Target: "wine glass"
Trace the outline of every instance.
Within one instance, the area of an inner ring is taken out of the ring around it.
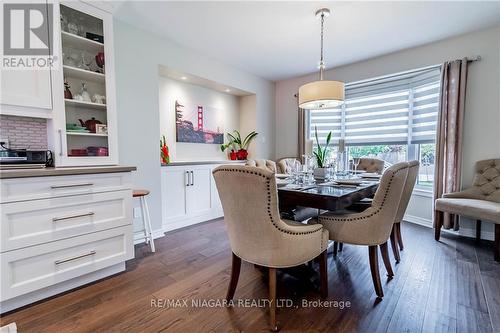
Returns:
[[[353,162],[354,170],[355,174],[357,174],[357,168],[360,163],[360,159],[358,156],[357,158],[353,158]]]

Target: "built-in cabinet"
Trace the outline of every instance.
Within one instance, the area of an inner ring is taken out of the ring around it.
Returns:
[[[118,160],[116,124],[116,104],[114,74],[114,57],[112,15],[83,2],[61,2],[56,10],[56,17],[60,17],[58,38],[61,51],[62,67],[58,74],[59,86],[54,95],[57,105],[51,129],[54,137],[53,145],[56,157],[56,165],[72,166],[81,165],[96,165],[117,164]]]
[[[0,268],[2,275],[0,286],[0,313],[5,312],[89,282],[125,270],[125,261],[133,258],[132,193],[131,172],[111,173],[1,179],[0,213],[1,217],[0,234]]]
[[[213,169],[217,167],[217,164],[209,164],[195,165],[175,165],[162,167],[162,210],[163,230],[167,231],[217,218],[223,216],[223,212],[220,200],[212,173]]]
[[[54,20],[53,31],[47,31],[50,37],[55,66],[51,70],[43,69],[2,71],[2,114],[47,118],[49,147],[54,153],[55,166],[113,165],[118,163],[117,124],[115,85],[113,34],[113,19],[111,14],[83,1],[51,2]]]

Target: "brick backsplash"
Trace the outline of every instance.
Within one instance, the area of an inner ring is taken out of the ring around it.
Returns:
[[[46,150],[48,145],[47,142],[47,120],[38,118],[24,117],[0,115],[0,137],[3,139],[7,138],[9,140],[10,148],[16,149]]]

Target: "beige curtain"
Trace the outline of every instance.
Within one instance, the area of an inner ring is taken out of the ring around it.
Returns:
[[[295,96],[297,100],[298,116],[298,154],[297,158],[301,161],[302,157],[305,153],[305,146],[306,116],[305,110],[299,107],[298,106],[298,94],[295,95]]]
[[[461,186],[461,163],[462,155],[463,123],[465,107],[465,103],[467,72],[467,59],[446,62],[442,65],[441,76],[441,88],[438,119],[436,142],[435,168],[434,187],[434,199],[440,198],[445,193],[459,191]],[[435,227],[458,230],[459,226],[457,216],[446,213],[435,211]]]

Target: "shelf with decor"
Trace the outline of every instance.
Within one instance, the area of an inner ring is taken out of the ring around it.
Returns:
[[[61,32],[62,40],[63,44],[70,48],[79,49],[84,49],[88,51],[96,53],[104,51],[104,44],[84,37],[80,36],[64,31]]]
[[[62,63],[62,70],[59,79],[63,88],[58,101],[61,110],[58,114],[55,127],[58,137],[55,141],[60,146],[56,150],[56,166],[102,165],[117,164],[116,109],[112,27],[113,20],[110,14],[99,9],[79,1],[59,3],[57,17],[61,18],[59,27],[58,42],[60,46]]]
[[[68,135],[77,136],[81,136],[98,137],[106,137],[109,135],[107,134],[92,133],[80,132],[75,132],[67,131],[66,134]]]
[[[82,80],[87,81],[105,82],[105,74],[83,69],[66,65],[63,66],[64,74],[66,76],[67,76]]]

